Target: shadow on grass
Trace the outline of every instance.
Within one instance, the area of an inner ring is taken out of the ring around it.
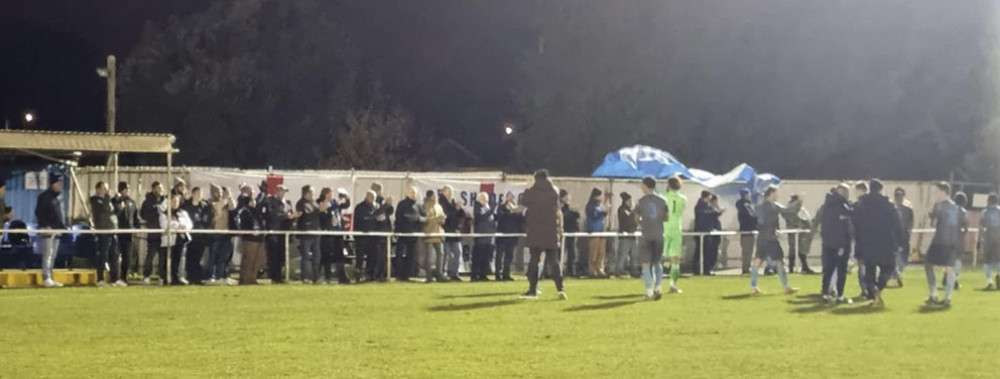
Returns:
[[[762,296],[760,295],[754,295],[747,293],[745,294],[741,294],[722,296],[721,299],[724,300],[743,300],[750,299],[756,296]]]
[[[821,299],[816,298],[818,299],[798,299],[788,300],[787,302],[788,304],[797,305],[803,305],[814,304],[821,301]]]
[[[801,299],[806,300],[804,299],[813,300],[819,300],[823,298],[822,294],[803,294],[796,296],[796,299]]]
[[[428,308],[428,311],[433,312],[441,312],[464,311],[499,307],[522,303],[524,301],[509,299],[507,300],[458,304],[452,304],[433,306]]]
[[[884,312],[886,308],[879,306],[872,306],[862,305],[864,306],[850,307],[843,307],[835,309],[830,313],[840,315],[859,315],[872,314]]]
[[[923,314],[933,313],[946,312],[951,308],[934,305],[924,305],[919,308],[917,312]]]
[[[823,303],[819,303],[809,307],[797,308],[791,311],[792,313],[801,314],[806,314],[817,313],[827,311],[833,309],[833,307]]]
[[[602,296],[593,296],[592,299],[605,300],[612,300],[633,299],[640,299],[645,296],[641,294],[626,294],[624,295]]]
[[[449,299],[472,298],[501,297],[519,295],[524,292],[518,292],[509,292],[487,293],[474,294],[458,295],[441,295],[437,298],[444,299]]]
[[[596,310],[600,310],[611,309],[622,307],[634,304],[641,302],[641,300],[623,300],[619,301],[607,302],[595,304],[582,305],[571,307],[564,310],[567,312],[590,311]]]

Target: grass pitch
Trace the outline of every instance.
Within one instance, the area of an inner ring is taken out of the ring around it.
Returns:
[[[336,377],[458,377],[743,377],[866,377],[889,378],[944,377],[1000,377],[1000,292],[979,291],[982,273],[966,271],[952,308],[945,310],[922,307],[927,293],[922,271],[910,270],[906,288],[886,290],[886,309],[871,309],[861,304],[834,306],[821,305],[815,295],[821,276],[791,276],[793,285],[803,287],[803,294],[783,296],[775,277],[762,278],[761,286],[771,294],[750,298],[746,277],[719,277],[682,279],[683,295],[670,295],[658,302],[641,302],[641,280],[569,280],[566,285],[570,301],[558,302],[551,281],[542,282],[543,295],[536,301],[519,301],[516,296],[526,289],[526,281],[510,283],[391,284],[350,286],[155,287],[0,290],[0,377]],[[848,294],[858,293],[855,277],[848,280]]]

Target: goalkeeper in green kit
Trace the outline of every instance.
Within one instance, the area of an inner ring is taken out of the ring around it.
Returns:
[[[682,246],[682,216],[686,207],[687,198],[679,192],[681,188],[681,179],[677,175],[668,179],[667,185],[668,189],[664,196],[667,203],[669,214],[669,218],[664,224],[664,261],[669,271],[669,289],[670,293],[683,293],[677,287],[677,283],[680,273],[680,259],[683,251]]]

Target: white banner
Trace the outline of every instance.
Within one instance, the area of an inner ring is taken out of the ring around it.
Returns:
[[[490,197],[490,202],[496,204],[500,202],[498,196],[505,196],[508,192],[517,196],[524,192],[527,182],[462,180],[446,179],[414,178],[412,182],[420,192],[418,196],[422,198],[424,194],[427,190],[434,190],[439,193],[442,188],[446,185],[451,185],[454,189],[454,195],[459,202],[464,204],[466,210],[471,212],[474,203],[477,197],[479,192],[486,192]]]
[[[334,189],[343,188],[350,192],[353,188],[353,179],[348,175],[339,175],[335,176],[329,175],[305,174],[284,174],[280,172],[276,172],[269,174],[258,174],[233,172],[201,171],[192,171],[189,176],[190,182],[189,187],[201,187],[205,198],[209,196],[208,190],[212,184],[219,186],[226,186],[231,189],[234,196],[238,195],[240,184],[245,183],[252,185],[255,189],[255,194],[262,181],[267,181],[272,184],[282,184],[289,188],[288,198],[294,203],[301,197],[301,188],[306,185],[312,185],[317,196],[322,188],[329,187]]]

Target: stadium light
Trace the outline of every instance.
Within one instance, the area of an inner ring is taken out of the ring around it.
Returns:
[[[25,122],[27,123],[31,123],[34,121],[35,117],[32,113],[28,112],[30,113],[25,113],[24,118]]]

